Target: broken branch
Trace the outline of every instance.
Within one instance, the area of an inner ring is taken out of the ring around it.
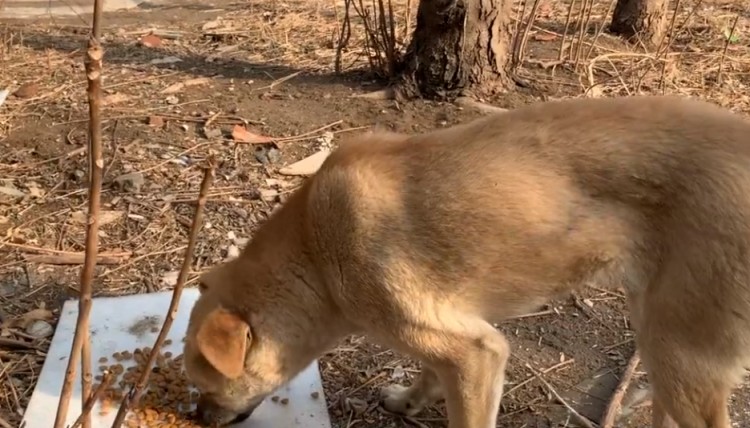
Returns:
[[[616,388],[601,420],[601,428],[613,428],[614,426],[615,420],[620,410],[623,399],[632,379],[640,360],[638,352],[636,350],[630,359],[623,374],[619,384]]]
[[[111,428],[119,428],[123,423],[129,409],[137,405],[146,387],[151,370],[173,322],[176,317],[182,292],[193,262],[193,255],[197,240],[197,236],[202,224],[203,212],[213,178],[215,173],[213,160],[209,160],[209,166],[205,168],[189,236],[189,240],[184,259],[174,288],[168,311],[158,336],[153,346],[141,375],[136,383],[124,397]]]

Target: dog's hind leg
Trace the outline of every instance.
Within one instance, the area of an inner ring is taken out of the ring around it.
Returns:
[[[686,309],[673,304],[682,300],[678,290],[662,288],[671,292],[668,298],[674,301],[666,304],[664,298],[657,292],[644,294],[643,299],[635,301],[633,323],[636,328],[637,343],[653,391],[652,428],[731,428],[728,410],[728,398],[737,380],[739,361],[732,358],[731,352],[717,349],[711,337],[696,326],[691,330],[688,325],[696,321],[682,312]]]
[[[388,411],[409,416],[413,416],[417,414],[425,408],[443,399],[443,390],[439,379],[435,371],[427,365],[423,363],[421,372],[417,380],[409,388],[399,384],[393,384],[386,387],[381,390],[381,394],[384,406]]]
[[[650,376],[652,387],[654,391],[653,404],[653,428],[731,428],[728,411],[728,398],[732,387],[712,385],[712,379],[690,379],[691,385],[686,384],[684,376],[678,383],[657,375]],[[658,365],[650,373],[663,373],[665,368]]]

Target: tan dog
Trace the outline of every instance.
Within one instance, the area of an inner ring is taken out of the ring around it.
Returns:
[[[394,386],[384,390],[386,408],[409,415],[444,397],[451,428],[494,428],[510,346],[491,323],[535,310],[550,299],[594,281],[626,287],[638,344],[653,387],[653,427],[730,428],[726,401],[750,361],[750,123],[739,116],[705,103],[666,97],[637,97],[543,103],[420,136],[372,135],[334,151],[321,168],[260,229],[239,258],[214,268],[202,277],[203,293],[193,309],[184,353],[186,371],[202,393],[199,411],[203,420],[220,424],[244,419],[261,400],[345,336],[360,331],[423,362],[421,377],[409,388]]]

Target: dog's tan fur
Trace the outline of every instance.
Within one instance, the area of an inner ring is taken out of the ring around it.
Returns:
[[[444,397],[451,428],[494,428],[510,346],[492,324],[533,310],[553,298],[592,281],[623,286],[627,291],[638,345],[654,391],[654,427],[730,428],[726,401],[750,361],[750,122],[707,103],[667,97],[638,97],[543,103],[420,136],[373,134],[343,146],[262,226],[240,257],[212,269],[202,278],[203,292],[192,312],[185,350],[186,371],[202,392],[200,410],[204,419],[223,424],[248,411],[348,333],[362,332],[423,362],[423,374],[411,388],[392,386],[384,391],[386,408],[411,414]]]

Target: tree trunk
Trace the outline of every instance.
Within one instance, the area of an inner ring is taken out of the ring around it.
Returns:
[[[614,12],[610,28],[611,31],[624,37],[631,42],[636,42],[641,41],[647,45],[652,46],[656,46],[660,43],[665,31],[668,0],[618,0]]]
[[[510,77],[511,8],[512,0],[421,0],[418,9],[417,22],[412,41],[406,56],[402,73],[403,88],[408,95],[436,98],[450,98],[461,95],[494,93],[508,89],[512,81]]]

